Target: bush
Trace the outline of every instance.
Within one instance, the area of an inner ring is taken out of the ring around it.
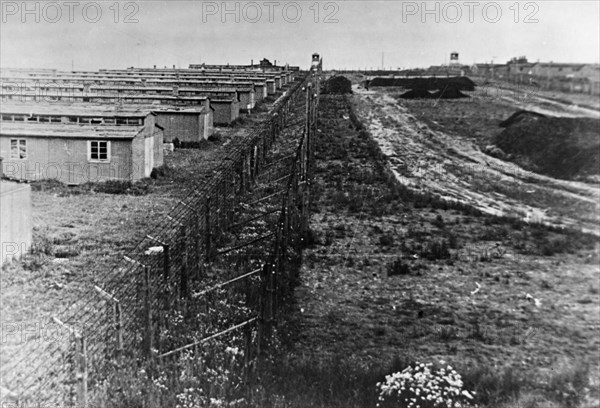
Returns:
[[[410,274],[410,269],[408,264],[403,263],[401,259],[399,258],[387,265],[387,272],[388,276],[406,275]]]
[[[571,366],[567,366],[555,371],[548,383],[548,392],[552,398],[558,402],[565,408],[573,408],[578,407],[585,397],[589,381],[589,365],[582,363]]]
[[[317,245],[322,245],[322,241],[321,237],[319,233],[311,229],[310,229],[304,234],[303,239],[303,244],[305,248],[311,247]]]
[[[432,223],[435,226],[441,229],[444,227],[444,222],[443,217],[439,214],[438,214],[435,219]]]
[[[177,148],[186,149],[200,149],[208,147],[209,143],[209,142],[205,140],[200,140],[202,141],[181,141],[177,147]]]
[[[464,373],[464,381],[466,386],[476,392],[476,402],[485,406],[489,405],[494,406],[502,402],[517,399],[520,394],[523,380],[516,375],[510,366],[501,371],[493,371],[489,366],[478,366]]]
[[[150,192],[150,186],[146,183],[142,182],[132,183],[131,181],[115,180],[111,180],[95,184],[93,188],[96,192],[110,194],[124,194],[138,196],[145,195]]]
[[[394,243],[394,236],[391,234],[385,234],[379,237],[379,244],[382,246],[392,246]]]
[[[458,239],[457,239],[456,235],[452,234],[450,234],[448,238],[448,245],[450,249],[458,249],[459,247]]]
[[[551,256],[557,254],[568,252],[572,252],[572,247],[571,243],[567,237],[562,237],[555,239],[550,239],[546,238],[541,240],[538,245],[541,254],[545,256]]]
[[[222,135],[218,132],[216,132],[214,133],[208,137],[208,141],[211,142],[220,142],[222,139]]]
[[[429,260],[447,259],[451,256],[448,248],[449,246],[446,240],[439,241],[435,240],[434,241],[430,241],[426,248],[421,252],[421,257],[425,258]]]
[[[242,116],[238,116],[238,118],[237,118],[230,123],[230,125],[231,127],[240,126],[244,125],[246,122],[246,118]]]
[[[470,407],[475,393],[463,389],[463,382],[461,376],[450,366],[442,367],[435,369],[431,363],[414,363],[402,371],[386,376],[385,382],[378,383],[379,393],[379,402],[376,406],[395,408],[401,406],[427,408],[451,408],[460,407],[465,408]]]
[[[333,232],[328,230],[325,236],[325,240],[324,244],[325,246],[329,246],[333,244],[334,240],[335,237]]]

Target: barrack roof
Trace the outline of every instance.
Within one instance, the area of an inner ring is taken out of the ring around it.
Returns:
[[[97,126],[91,125],[65,124],[47,124],[19,122],[0,122],[0,136],[16,136],[66,138],[91,139],[133,139],[145,128],[142,126],[113,126],[101,125]]]
[[[78,103],[66,103],[62,102],[50,103],[29,103],[25,102],[21,103],[15,103],[11,102],[1,104],[0,109],[0,113],[8,114],[51,115],[72,116],[76,116],[119,117],[145,117],[152,113],[152,111],[158,109],[145,106],[106,104]]]

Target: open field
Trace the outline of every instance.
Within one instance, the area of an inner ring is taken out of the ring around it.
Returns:
[[[390,159],[392,170],[398,160],[421,157],[432,161],[439,158],[441,137],[387,95],[371,93],[353,97],[323,96],[319,136],[315,149],[316,168],[312,219],[313,243],[305,252],[295,310],[288,325],[289,354],[276,364],[284,380],[274,380],[274,392],[281,394],[279,406],[302,407],[357,407],[376,406],[376,381],[411,362],[449,362],[464,376],[466,388],[477,391],[476,401],[482,406],[529,407],[597,406],[600,401],[597,390],[600,355],[598,348],[598,239],[592,235],[488,214],[477,201],[451,200],[447,202],[427,193],[427,187],[436,186],[428,178],[432,173],[428,167],[417,177],[389,171],[387,160],[379,151],[379,145]],[[498,200],[496,193],[480,190],[477,194],[492,201]],[[447,197],[442,183],[430,192]],[[380,145],[375,144],[359,121],[371,132]],[[352,106],[357,107],[360,121],[353,115]],[[577,202],[587,200],[573,196],[569,198]],[[391,148],[402,149],[390,155]],[[455,183],[463,181],[454,175]]]

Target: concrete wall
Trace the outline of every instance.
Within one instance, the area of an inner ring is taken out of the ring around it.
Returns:
[[[3,180],[0,183],[0,265],[12,259],[18,259],[23,255],[31,248],[32,240],[31,194],[31,190],[30,185],[10,182]]]

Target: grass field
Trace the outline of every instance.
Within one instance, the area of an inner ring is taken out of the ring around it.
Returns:
[[[374,407],[377,401],[376,382],[413,362],[450,362],[463,376],[466,388],[477,391],[476,403],[489,407],[529,407],[598,406],[599,396],[597,391],[600,354],[598,350],[598,243],[595,237],[566,230],[557,230],[508,218],[489,216],[471,208],[406,189],[392,179],[378,147],[353,115],[350,103],[341,96],[329,96],[322,99],[321,132],[316,145],[316,167],[312,246],[305,250],[295,311],[285,329],[288,347],[277,362],[272,386],[281,406],[298,407]]]

